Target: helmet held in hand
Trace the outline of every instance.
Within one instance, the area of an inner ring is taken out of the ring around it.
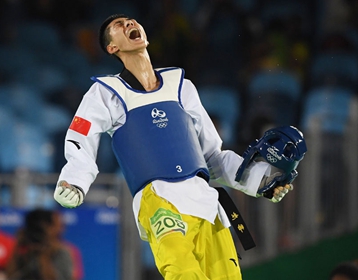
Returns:
[[[280,127],[273,128],[265,132],[263,136],[249,145],[243,155],[244,160],[237,171],[235,180],[239,182],[243,179],[244,172],[253,161],[263,160],[265,161],[280,171],[282,175],[276,177],[264,187],[260,189],[258,193],[262,193],[274,187],[291,183],[296,178],[298,174],[296,169],[299,163],[303,158],[307,150],[306,143],[302,133],[295,126],[282,126]]]

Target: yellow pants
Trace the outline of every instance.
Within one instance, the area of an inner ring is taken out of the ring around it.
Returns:
[[[139,216],[139,221],[146,231],[157,268],[166,280],[219,280],[240,280],[242,279],[236,250],[232,238],[230,230],[224,227],[217,217],[214,225],[203,219],[188,215],[180,214],[176,208],[170,203],[164,199],[156,195],[149,184],[143,191]]]

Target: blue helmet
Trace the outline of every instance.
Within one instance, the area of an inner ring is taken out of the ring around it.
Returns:
[[[306,144],[302,132],[292,126],[280,126],[282,127],[273,128],[265,132],[262,138],[251,143],[243,154],[244,160],[237,171],[235,180],[239,182],[242,180],[245,169],[255,160],[264,160],[279,170],[283,174],[276,177],[267,185],[260,189],[258,193],[262,193],[277,186],[282,186],[290,183],[297,177],[298,173],[296,169],[299,163],[303,158],[307,150]]]

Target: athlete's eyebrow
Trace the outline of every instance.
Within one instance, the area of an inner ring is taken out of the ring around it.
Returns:
[[[134,18],[128,18],[130,17],[126,18],[119,18],[114,21],[113,25],[119,24],[123,24],[124,22],[124,20],[131,20]]]
[[[114,22],[117,23],[115,22],[120,22],[124,20],[131,20],[134,18],[119,18]]]
[[[116,20],[115,19],[114,24],[123,23],[124,19],[122,18]]]

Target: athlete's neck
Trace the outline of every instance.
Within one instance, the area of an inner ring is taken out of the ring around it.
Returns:
[[[128,70],[133,74],[143,87],[147,91],[151,91],[157,89],[159,86],[159,81],[155,74],[155,72],[151,63],[148,53],[144,52],[133,56],[128,56],[123,59],[124,66]]]

